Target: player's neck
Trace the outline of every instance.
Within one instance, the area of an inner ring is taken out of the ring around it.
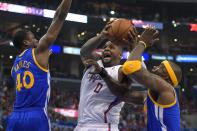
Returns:
[[[18,55],[19,53],[19,55],[23,52],[29,48],[23,47],[19,50]]]

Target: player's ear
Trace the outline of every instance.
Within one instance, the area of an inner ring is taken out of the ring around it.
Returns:
[[[166,73],[164,73],[163,75],[162,73],[162,78],[167,81],[170,82],[171,82],[170,76]]]
[[[24,46],[28,46],[29,44],[30,43],[26,40],[23,40],[23,44]]]

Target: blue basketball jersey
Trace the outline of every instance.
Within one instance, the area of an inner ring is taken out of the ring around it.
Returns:
[[[176,99],[172,104],[166,105],[161,105],[156,102],[152,97],[149,91],[148,90],[147,100],[146,98],[147,114],[148,120],[147,127],[148,131],[180,131],[180,114],[179,103],[177,97]]]
[[[11,72],[13,80],[15,81],[16,93],[16,99],[14,105],[14,110],[21,109],[32,108],[42,108],[46,107],[49,100],[50,92],[50,76],[49,71],[41,67],[37,61],[36,60],[34,52],[34,49],[30,48],[29,48],[22,53],[18,56],[16,58]]]

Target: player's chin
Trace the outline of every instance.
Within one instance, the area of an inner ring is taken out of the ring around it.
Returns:
[[[110,63],[112,59],[110,58],[112,57],[104,57],[103,59],[103,63]]]

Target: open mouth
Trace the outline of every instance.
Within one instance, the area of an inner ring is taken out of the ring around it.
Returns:
[[[106,62],[107,61],[111,60],[111,52],[109,51],[104,51],[103,54],[103,58]]]

